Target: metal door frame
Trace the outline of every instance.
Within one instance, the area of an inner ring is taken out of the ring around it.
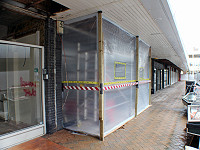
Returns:
[[[44,135],[46,134],[46,123],[45,106],[44,83],[42,71],[44,67],[44,47],[42,46],[21,43],[8,41],[0,40],[0,44],[4,44],[20,46],[36,48],[40,48],[42,50],[41,55],[41,75],[42,93],[42,106],[43,120],[43,124],[39,125],[36,125],[26,128],[12,132],[6,134],[0,135],[0,149],[5,149],[27,141]]]

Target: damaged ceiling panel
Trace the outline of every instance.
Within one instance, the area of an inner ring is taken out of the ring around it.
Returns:
[[[66,7],[58,3],[51,0],[1,0],[0,3],[0,9],[2,10],[6,9],[10,11],[24,15],[25,15],[40,19],[44,19],[49,16],[53,16],[57,14],[56,13],[67,11],[69,8]]]
[[[7,40],[19,38],[23,36],[28,35],[34,33],[38,30],[42,30],[41,33],[43,30],[44,24],[44,20],[48,17],[50,17],[54,15],[59,12],[67,11],[69,9],[68,8],[58,3],[51,0],[1,0],[0,3],[0,27],[1,25],[0,33],[1,31],[0,39]]]

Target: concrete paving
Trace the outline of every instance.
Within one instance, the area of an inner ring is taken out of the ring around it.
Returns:
[[[168,149],[173,150],[184,149],[185,144],[186,140],[186,134],[185,129],[187,120],[186,113],[186,107],[182,103],[181,99],[184,94],[185,88],[185,82],[178,82],[171,86],[161,90],[152,95],[152,106],[126,124],[124,126],[113,133],[107,136],[103,142],[98,139],[94,137],[81,135],[72,134],[66,130],[62,130],[51,135],[46,135],[45,138],[65,147],[76,150],[85,150],[92,149],[90,150],[106,149],[111,150],[109,149],[127,150],[125,149],[136,150],[159,150]]]

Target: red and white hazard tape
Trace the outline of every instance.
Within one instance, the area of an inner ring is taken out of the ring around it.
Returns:
[[[65,89],[69,89],[80,90],[88,90],[99,91],[99,87],[87,87],[73,86],[64,86]]]
[[[123,84],[119,85],[107,86],[103,87],[104,92],[105,91],[115,89],[119,89],[119,88],[131,86],[139,84],[136,82],[134,82],[132,83]],[[73,86],[64,86],[64,89],[68,89],[81,90],[86,90],[99,91],[100,87],[87,87]]]
[[[104,89],[105,91],[113,89],[118,89],[119,88],[131,86],[139,84],[136,82],[134,82],[132,83],[123,84],[119,85],[109,86],[105,86]]]

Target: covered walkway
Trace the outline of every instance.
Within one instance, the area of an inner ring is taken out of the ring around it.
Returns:
[[[135,118],[113,133],[107,136],[103,142],[98,139],[94,137],[82,135],[72,134],[66,130],[62,130],[51,135],[47,135],[43,137],[58,144],[68,148],[77,150],[78,149],[88,150],[89,149],[132,149],[138,150],[141,149],[149,150],[178,149],[183,149],[186,141],[186,133],[184,130],[186,126],[187,117],[186,116],[186,107],[182,103],[181,99],[184,94],[185,82],[178,82],[171,86],[157,92],[156,94],[152,95],[152,106],[139,115]],[[23,146],[21,144],[20,148]]]

